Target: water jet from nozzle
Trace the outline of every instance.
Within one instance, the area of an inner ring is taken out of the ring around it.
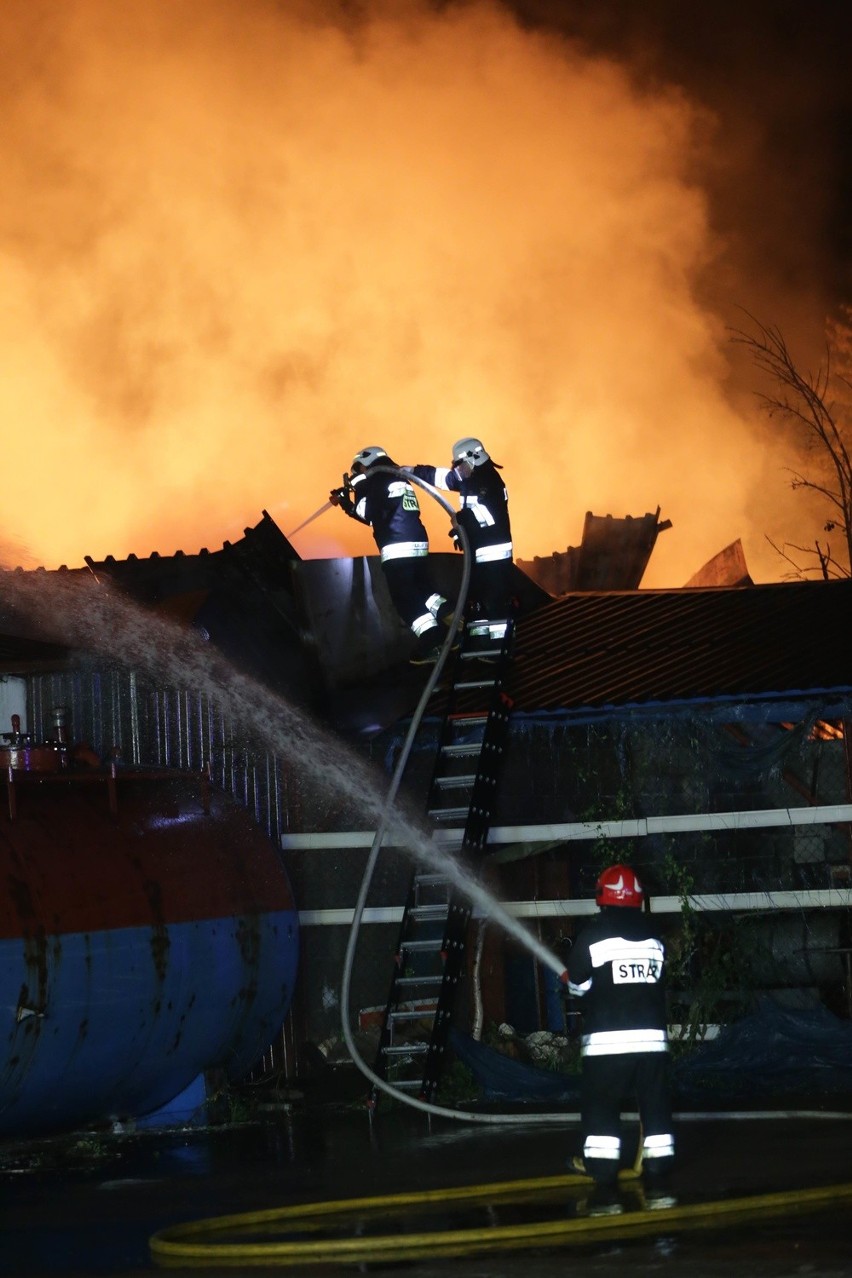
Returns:
[[[333,506],[331,501],[327,501],[293,530],[285,535],[290,539],[303,529],[313,522]]]

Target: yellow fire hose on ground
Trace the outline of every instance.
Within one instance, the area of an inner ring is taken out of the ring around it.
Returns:
[[[634,1238],[660,1232],[669,1233],[723,1227],[772,1216],[811,1213],[852,1201],[852,1183],[669,1206],[662,1210],[649,1209],[633,1172],[626,1173],[622,1182],[627,1197],[633,1180],[637,1207],[620,1215],[595,1216],[578,1214],[577,1196],[590,1190],[592,1182],[578,1174],[304,1204],[198,1220],[169,1227],[150,1238],[152,1260],[162,1267],[233,1267],[357,1264],[476,1255],[535,1247],[560,1247]],[[520,1206],[550,1208],[549,1215],[509,1223],[483,1223],[460,1228],[419,1228],[411,1216],[479,1207]],[[274,1241],[260,1241],[271,1233],[280,1236]],[[384,1218],[389,1222],[386,1230],[376,1223]],[[304,1238],[325,1232],[328,1236]],[[413,1227],[400,1228],[408,1220]]]

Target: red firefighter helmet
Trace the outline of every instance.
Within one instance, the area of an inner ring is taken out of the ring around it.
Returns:
[[[601,873],[596,886],[596,901],[599,906],[621,906],[637,908],[642,907],[644,900],[644,890],[636,874],[629,866],[618,864],[608,868]]]

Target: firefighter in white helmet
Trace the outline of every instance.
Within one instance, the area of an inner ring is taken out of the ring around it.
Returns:
[[[501,467],[494,462],[478,437],[463,437],[452,446],[452,467],[418,465],[408,468],[415,476],[438,488],[458,493],[460,498],[458,521],[467,534],[473,558],[470,591],[471,612],[485,618],[505,618],[512,604],[513,586],[513,547],[508,505],[508,493],[500,473]],[[495,636],[502,630],[497,626]]]
[[[383,571],[394,607],[417,641],[410,660],[414,665],[435,662],[440,654],[443,633],[438,624],[450,611],[445,597],[435,590],[428,568],[428,535],[422,522],[415,490],[383,448],[373,445],[361,449],[355,456],[343,486],[330,492],[330,500],[352,518],[370,527],[379,552]]]
[[[569,1167],[594,1177],[604,1202],[611,1196],[613,1207],[621,1152],[621,1102],[634,1097],[641,1121],[641,1161],[649,1205],[671,1205],[669,1179],[674,1160],[665,991],[665,946],[644,907],[645,893],[635,871],[621,863],[604,870],[596,884],[596,900],[601,912],[579,931],[568,961],[568,991],[583,999],[582,1074],[583,1157],[570,1160]]]

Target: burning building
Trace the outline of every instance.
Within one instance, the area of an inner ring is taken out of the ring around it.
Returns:
[[[509,653],[476,681],[451,672],[413,723],[427,676],[406,664],[406,643],[374,557],[303,561],[267,513],[238,542],[194,555],[88,559],[82,569],[4,574],[1,611],[7,812],[2,950],[10,1083],[0,1099],[4,1131],[29,1130],[43,1090],[57,1086],[56,1048],[67,1055],[67,1088],[44,1119],[57,1126],[149,1113],[211,1070],[301,1073],[307,1045],[339,1041],[342,1015],[368,1028],[387,997],[411,889],[412,861],[397,828],[382,853],[364,913],[348,1008],[340,1007],[339,989],[356,899],[391,773],[407,741],[399,804],[441,842],[479,822],[460,850],[508,910],[557,954],[588,905],[599,865],[626,858],[639,867],[677,948],[686,904],[694,927],[679,953],[677,998],[682,1019],[730,1014],[754,990],[807,991],[841,1015],[849,1016],[850,762],[848,739],[852,678],[845,633],[852,581],[641,590],[641,575],[662,524],[658,512],[630,522],[588,519],[583,544],[554,575],[515,568],[519,608]],[[468,906],[461,934],[455,1024],[510,1021],[523,1031],[551,1027],[560,1014],[554,981],[511,937]],[[499,766],[490,771],[486,797],[466,739],[447,751],[446,725],[490,718],[494,694],[502,706]],[[460,555],[432,556],[445,594],[459,590]],[[712,1010],[695,994],[710,964],[719,978]],[[412,984],[406,998],[418,1012],[435,1002]],[[224,1033],[212,1035],[222,1004],[234,1011]],[[437,783],[452,799],[429,818]],[[147,1076],[127,1065],[128,1040]],[[624,550],[619,578],[607,545]],[[435,781],[444,754],[460,761]],[[88,1079],[84,1105],[74,1059]]]

